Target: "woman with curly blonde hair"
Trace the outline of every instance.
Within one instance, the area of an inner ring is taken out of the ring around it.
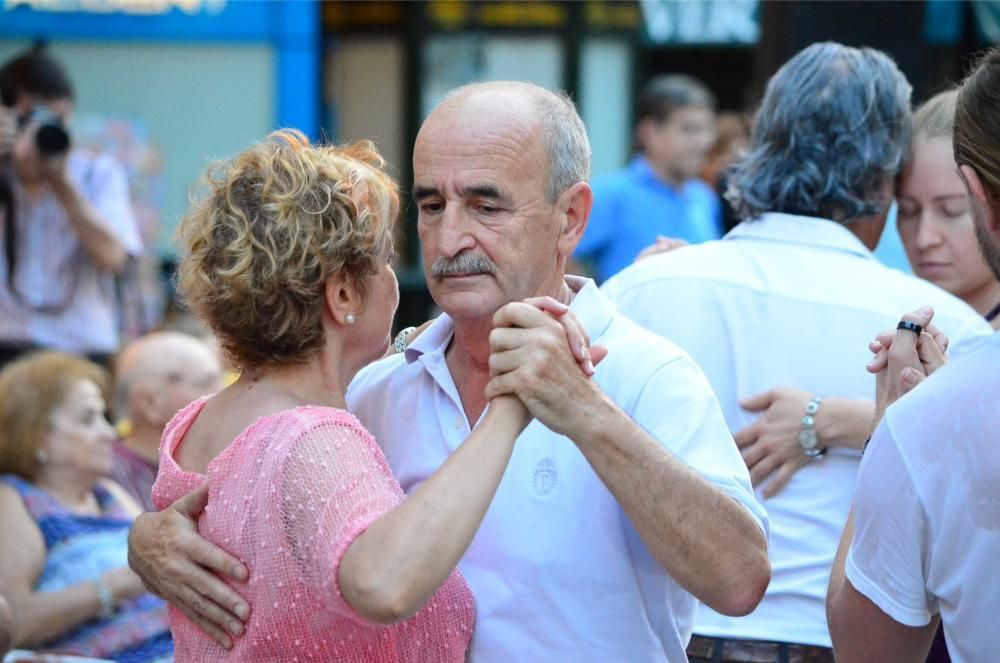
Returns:
[[[207,481],[207,506],[198,522],[198,532],[243,562],[250,574],[229,584],[253,607],[239,639],[215,632],[213,640],[174,607],[170,613],[177,660],[462,661],[471,635],[474,609],[470,591],[454,568],[473,537],[500,481],[517,437],[530,418],[515,397],[495,398],[482,422],[443,467],[406,499],[370,433],[344,408],[347,385],[358,370],[385,353],[399,294],[391,265],[392,227],[398,208],[397,192],[372,145],[366,142],[344,148],[312,146],[297,132],[282,131],[209,171],[206,194],[183,220],[179,232],[184,254],[178,284],[190,307],[210,326],[241,377],[231,386],[180,411],[164,432],[154,500],[161,510]]]

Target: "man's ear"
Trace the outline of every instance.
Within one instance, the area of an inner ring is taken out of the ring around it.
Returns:
[[[642,151],[646,151],[652,140],[654,132],[659,128],[660,124],[654,116],[646,116],[639,121],[635,127],[635,140],[636,144]]]
[[[324,301],[325,307],[330,316],[337,324],[344,325],[352,324],[355,316],[359,314],[363,308],[361,296],[354,279],[348,275],[342,270],[338,270],[327,279],[324,289]]]
[[[593,192],[588,183],[580,181],[568,188],[558,197],[557,206],[561,213],[561,223],[557,247],[561,256],[567,257],[573,253],[583,234],[593,206]]]
[[[960,173],[967,186],[969,192],[982,212],[986,227],[991,233],[1000,233],[1000,219],[994,211],[997,202],[986,188],[978,174],[972,167],[963,164],[959,166]]]
[[[129,404],[130,418],[134,420],[137,419],[148,422],[155,422],[160,418],[159,405],[157,395],[154,390],[150,388],[146,381],[134,385]]]

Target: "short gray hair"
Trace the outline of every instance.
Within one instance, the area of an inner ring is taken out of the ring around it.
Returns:
[[[564,92],[551,90],[531,83],[516,81],[497,81],[464,85],[449,92],[442,101],[441,105],[459,96],[474,92],[478,89],[507,89],[524,93],[536,109],[548,163],[545,194],[549,202],[554,202],[561,193],[578,182],[590,180],[591,149],[585,126],[571,98]]]
[[[740,218],[755,218],[766,212],[785,212],[826,218],[843,223],[880,212],[886,205],[879,192],[886,178],[898,174],[909,144],[912,125],[910,106],[911,86],[892,60],[883,52],[868,48],[854,48],[831,42],[814,44],[794,56],[771,78],[755,121],[749,150],[730,174],[728,197]]]

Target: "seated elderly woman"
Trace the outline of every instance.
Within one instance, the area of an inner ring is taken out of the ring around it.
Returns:
[[[395,187],[370,143],[344,148],[310,146],[299,133],[283,131],[210,170],[204,197],[181,222],[179,287],[188,305],[210,326],[240,377],[216,395],[193,402],[172,420],[164,432],[153,500],[161,510],[201,485],[208,502],[198,522],[199,533],[244,562],[250,576],[232,585],[253,607],[242,637],[222,645],[174,608],[170,616],[178,661],[240,660],[245,661],[463,661],[473,625],[473,596],[454,568],[471,541],[500,482],[518,435],[530,420],[525,407],[513,396],[495,398],[481,424],[431,478],[406,499],[373,438],[345,407],[346,387],[357,371],[386,352],[399,293],[392,267],[392,228],[398,207]],[[553,301],[536,303],[569,321],[565,308]]]
[[[0,591],[10,604],[14,617],[14,647],[129,661],[150,661],[170,654],[172,646],[164,603],[146,592],[139,578],[127,566],[127,534],[138,508],[116,485],[101,480],[111,470],[114,433],[105,416],[106,371],[88,361],[57,353],[47,352],[31,355],[6,366],[0,374],[0,514],[4,534],[0,539]]]

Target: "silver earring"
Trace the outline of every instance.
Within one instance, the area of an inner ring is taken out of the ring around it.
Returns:
[[[353,313],[349,313],[345,315],[345,321],[348,325],[352,325],[355,323],[356,319],[354,314]]]
[[[43,450],[37,450],[36,457],[37,461],[41,464],[45,464],[49,461],[49,457],[47,453]]]

